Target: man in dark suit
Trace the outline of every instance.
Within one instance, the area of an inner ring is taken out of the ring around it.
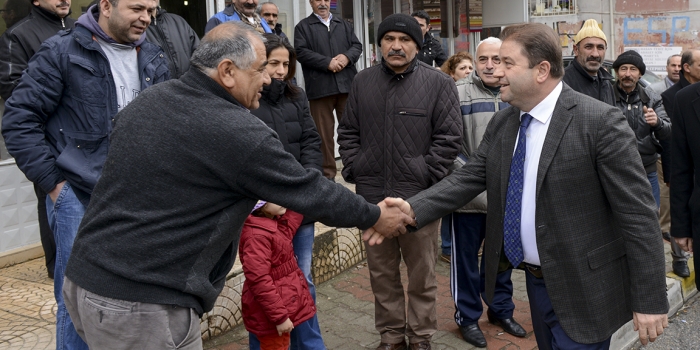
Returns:
[[[633,318],[642,343],[655,340],[668,324],[663,244],[657,219],[655,202],[638,153],[634,136],[620,110],[576,92],[562,83],[563,65],[558,35],[544,24],[530,23],[505,27],[500,52],[501,63],[494,72],[501,86],[501,98],[512,105],[494,115],[477,150],[463,167],[437,184],[404,202],[399,199],[385,199],[387,204],[400,206],[404,212],[416,218],[413,223],[419,228],[466,204],[486,189],[488,199],[485,247],[486,298],[492,300],[497,273],[513,266],[525,269],[533,325],[539,348],[584,349],[608,349],[612,333]],[[363,234],[370,244],[381,242],[384,237],[370,229]]]
[[[697,200],[700,188],[700,140],[697,136],[700,131],[700,84],[692,84],[679,91],[675,96],[674,113],[671,117],[672,123],[671,173],[673,181],[670,190],[671,214],[671,234],[684,251],[692,252],[696,250],[700,251],[700,201]],[[700,270],[700,261],[695,259],[695,272]],[[696,284],[700,289],[700,280],[696,280]]]

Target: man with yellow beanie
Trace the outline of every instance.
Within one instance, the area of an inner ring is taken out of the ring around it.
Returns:
[[[575,59],[565,70],[564,82],[576,91],[585,94],[613,106],[615,98],[612,81],[613,77],[608,71],[603,68],[603,64],[607,47],[607,39],[605,34],[600,28],[595,19],[588,19],[574,38],[574,51]]]

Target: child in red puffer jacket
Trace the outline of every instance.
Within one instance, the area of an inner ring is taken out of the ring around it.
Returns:
[[[297,263],[292,244],[293,237],[303,219],[302,215],[271,203],[259,202],[244,223],[239,246],[239,253],[245,277],[242,296],[242,312],[244,325],[248,331],[256,336],[260,343],[262,350],[275,349],[286,350],[290,344],[290,333],[294,327],[310,319],[317,312],[305,278]]]

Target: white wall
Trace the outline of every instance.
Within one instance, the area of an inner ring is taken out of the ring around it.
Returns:
[[[37,218],[37,201],[32,184],[16,166],[14,160],[5,160],[0,162],[0,254],[21,247],[40,242],[39,229]]]

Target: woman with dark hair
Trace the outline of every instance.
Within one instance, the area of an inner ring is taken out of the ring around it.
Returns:
[[[456,81],[465,78],[474,70],[473,57],[467,51],[463,51],[457,53],[446,60],[440,68],[443,72],[449,75]]]
[[[292,82],[295,74],[296,62],[296,52],[287,40],[273,34],[264,34],[268,62],[266,69],[271,78],[271,84],[264,87],[259,108],[251,112],[264,122],[272,129],[276,131],[286,151],[292,154],[304,168],[322,171],[321,140],[310,112],[306,93]],[[305,276],[315,303],[315,287],[311,278],[311,262],[314,237],[314,222],[305,218],[293,239],[293,247],[299,267]],[[316,315],[312,319],[295,327],[291,334],[291,349],[325,349]],[[259,342],[251,332],[250,337],[250,349],[259,349]]]

